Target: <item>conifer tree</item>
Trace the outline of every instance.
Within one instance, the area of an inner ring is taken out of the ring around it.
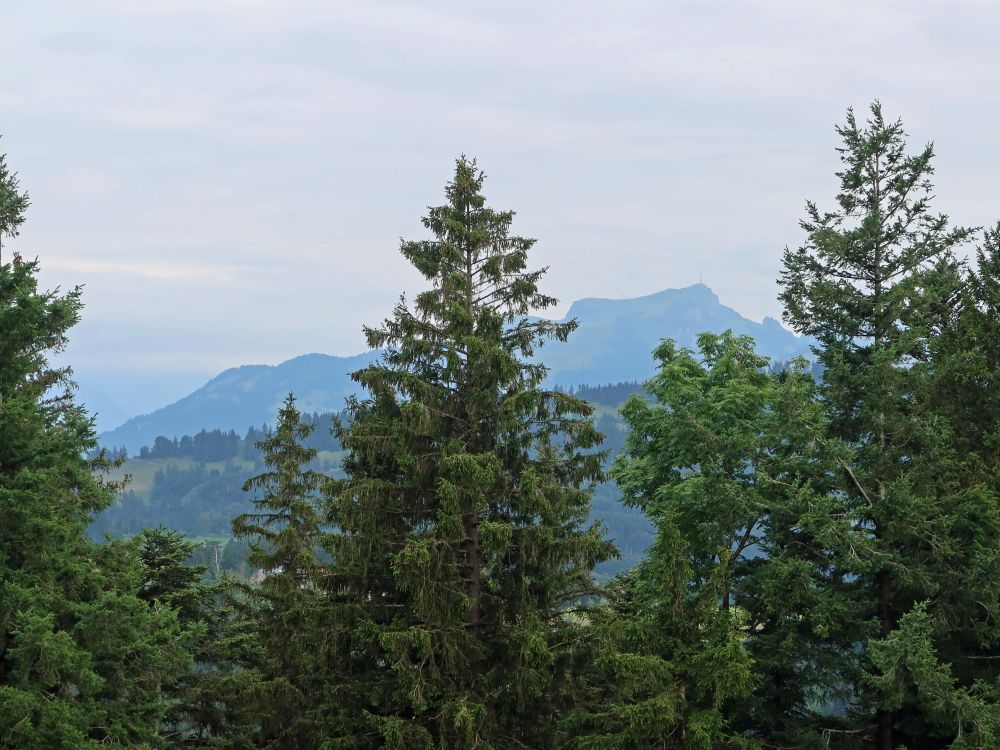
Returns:
[[[949,268],[937,270],[947,275],[947,286],[959,290],[925,315],[926,323],[935,329],[927,359],[912,365],[922,387],[919,406],[924,440],[936,449],[926,457],[915,457],[913,469],[920,483],[937,488],[939,512],[951,521],[954,537],[936,536],[932,552],[936,575],[933,599],[901,617],[900,636],[893,634],[872,646],[878,668],[872,682],[904,707],[915,702],[928,717],[926,731],[957,737],[953,747],[992,747],[1000,744],[1000,632],[995,625],[1000,599],[1000,525],[996,513],[1000,506],[1000,476],[996,469],[1000,441],[1000,227],[984,231],[974,269],[957,272]]]
[[[541,387],[547,369],[533,358],[548,339],[564,340],[577,325],[529,318],[529,311],[550,308],[556,301],[537,289],[544,270],[526,270],[532,240],[510,235],[513,212],[489,209],[482,193],[483,175],[472,161],[461,158],[446,189],[446,204],[429,209],[423,222],[434,238],[402,243],[402,253],[430,284],[411,308],[403,299],[381,327],[365,329],[370,346],[383,351],[380,361],[354,375],[368,397],[352,400],[338,438],[349,453],[343,465],[347,478],[334,484],[329,517],[339,532],[329,537],[332,561],[326,578],[332,618],[327,648],[343,672],[331,690],[330,747],[460,750],[555,746],[557,716],[570,688],[572,653],[580,632],[569,611],[593,590],[592,568],[615,552],[598,527],[588,525],[590,483],[601,479],[601,456],[592,450],[599,442],[586,401]]]
[[[255,623],[239,617],[230,600],[233,587],[229,580],[211,585],[201,582],[208,566],[189,564],[197,545],[178,532],[158,527],[144,530],[134,539],[139,547],[138,557],[141,565],[140,596],[155,607],[169,607],[175,610],[180,623],[194,640],[192,668],[175,683],[164,687],[160,697],[166,711],[161,728],[161,740],[167,747],[188,748],[248,748],[257,732],[259,711],[254,693],[259,684],[259,668],[263,661]]]
[[[209,588],[200,582],[208,567],[187,564],[198,544],[186,539],[182,533],[160,526],[145,529],[137,535],[138,557],[141,567],[141,579],[139,593],[143,599],[172,607],[177,611],[182,623],[193,625],[197,623],[211,595]]]
[[[317,451],[302,444],[315,427],[303,420],[290,393],[278,414],[278,422],[272,433],[257,443],[267,470],[245,482],[244,491],[261,493],[253,500],[257,512],[238,516],[233,523],[234,536],[251,540],[248,561],[264,575],[258,587],[244,587],[245,603],[237,605],[255,625],[265,657],[256,667],[260,678],[258,710],[262,746],[273,748],[317,748],[320,739],[311,717],[317,702],[313,678],[323,665],[309,644],[313,635],[318,596],[319,553],[323,528],[317,496],[322,477],[308,466],[317,456]]]
[[[285,706],[274,699],[289,695],[284,683],[275,678],[275,661],[265,648],[255,610],[247,601],[244,588],[240,582],[224,577],[220,582],[202,588],[212,597],[198,614],[199,639],[193,652],[195,665],[173,689],[163,734],[168,746],[225,750],[243,750],[269,746],[264,742],[273,738],[263,732],[280,724],[273,714]]]
[[[0,152],[0,262],[3,262],[3,247],[6,239],[17,237],[29,205],[29,198],[27,192],[21,192],[16,172],[11,172],[6,163],[6,155]]]
[[[964,275],[960,294],[947,300],[934,318],[940,334],[932,341],[932,354],[935,409],[948,414],[948,420],[965,452],[979,454],[990,451],[1000,424],[1000,298],[1000,223],[983,233],[982,240],[976,251],[976,266]]]
[[[93,516],[111,503],[116,486],[106,480],[107,458],[100,450],[92,461],[83,457],[97,450],[93,421],[73,402],[68,369],[50,366],[49,356],[65,347],[67,330],[78,320],[81,303],[79,287],[63,294],[38,290],[36,262],[25,261],[15,253],[10,262],[0,263],[0,689],[0,746],[29,750],[55,748],[154,747],[165,708],[160,693],[190,665],[189,640],[173,609],[152,607],[138,595],[142,574],[132,546],[125,543],[92,544],[84,533]],[[0,241],[10,238],[21,224],[27,202],[0,162]]]
[[[886,121],[877,102],[866,125],[859,125],[852,111],[838,131],[843,140],[837,210],[822,213],[814,203],[807,203],[806,244],[785,254],[781,282],[786,322],[818,340],[817,354],[824,368],[822,396],[830,424],[829,432],[845,452],[836,477],[841,516],[851,518],[855,533],[838,543],[837,562],[844,584],[835,592],[841,607],[857,625],[839,650],[857,654],[857,668],[843,673],[851,696],[846,707],[851,726],[838,729],[834,741],[845,747],[874,747],[878,750],[966,747],[970,733],[969,702],[940,700],[942,687],[965,666],[959,645],[989,630],[997,615],[997,542],[1000,530],[997,501],[956,441],[956,428],[930,396],[942,365],[935,353],[955,302],[961,297],[962,272],[954,250],[970,238],[970,230],[950,227],[947,217],[931,212],[932,146],[908,155],[902,123]],[[956,690],[972,689],[972,684],[958,679]],[[941,665],[921,671],[917,663]]]

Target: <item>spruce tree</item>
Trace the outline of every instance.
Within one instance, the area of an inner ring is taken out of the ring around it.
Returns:
[[[28,194],[20,190],[19,181],[16,172],[11,172],[6,162],[6,155],[0,152],[0,262],[3,262],[3,248],[5,239],[17,237],[21,226],[25,219],[26,212],[30,204]]]
[[[79,287],[66,293],[38,290],[38,262],[25,261],[15,253],[10,262],[0,263],[0,689],[0,746],[23,749],[96,748],[112,745],[154,747],[165,708],[160,693],[190,665],[189,638],[172,607],[152,607],[139,596],[142,572],[132,545],[122,542],[93,544],[85,531],[94,514],[111,504],[116,486],[106,480],[107,456],[98,449],[92,420],[73,401],[68,369],[50,366],[49,356],[65,347],[68,329],[78,320],[81,303]],[[27,202],[0,162],[0,241],[10,238],[21,224]]]
[[[155,607],[169,607],[175,610],[180,623],[194,640],[192,651],[194,662],[190,670],[175,683],[165,686],[160,697],[166,711],[161,728],[161,741],[166,747],[189,748],[248,748],[257,732],[259,711],[254,693],[259,686],[259,666],[263,661],[255,623],[239,617],[230,599],[234,586],[228,581],[212,584],[202,582],[208,566],[191,564],[190,560],[198,545],[177,532],[161,527],[143,530],[135,539],[141,566],[140,596]]]
[[[922,388],[919,405],[924,441],[936,449],[914,459],[912,471],[920,471],[917,481],[938,489],[938,512],[950,521],[953,536],[935,535],[932,553],[936,576],[933,600],[901,617],[901,635],[873,644],[878,668],[874,683],[904,707],[912,702],[932,718],[927,731],[956,737],[954,747],[993,747],[1000,744],[1000,634],[996,624],[1000,600],[1000,518],[1000,476],[996,469],[1000,439],[1000,228],[999,224],[984,232],[973,269],[938,268],[948,287],[959,290],[923,316],[934,329],[927,359],[912,366]],[[941,523],[934,517],[935,530]]]
[[[857,655],[857,667],[843,674],[850,691],[847,712],[850,724],[829,735],[843,747],[910,748],[967,747],[971,729],[967,702],[940,699],[941,687],[962,670],[965,658],[959,645],[991,629],[997,615],[997,545],[1000,529],[996,499],[956,440],[957,428],[931,396],[943,363],[935,354],[962,289],[962,270],[955,251],[970,238],[971,230],[951,227],[946,216],[931,211],[932,146],[909,155],[902,123],[886,121],[877,102],[866,125],[859,125],[852,111],[838,131],[843,141],[836,210],[824,212],[810,202],[802,226],[808,237],[801,249],[785,251],[781,282],[786,321],[801,333],[815,337],[824,374],[821,392],[831,435],[845,453],[836,472],[840,516],[852,519],[854,534],[838,542],[837,563],[844,584],[834,593],[857,626],[841,636],[840,651]],[[959,679],[955,690],[973,689]],[[918,669],[932,662],[941,667]]]
[[[233,532],[236,539],[250,539],[249,563],[264,576],[258,586],[243,586],[244,601],[234,603],[255,626],[265,658],[255,665],[260,676],[258,711],[261,745],[270,748],[318,748],[320,740],[312,715],[316,707],[315,676],[323,665],[311,646],[318,601],[317,576],[320,570],[319,555],[323,532],[318,493],[322,477],[309,467],[318,451],[303,444],[315,426],[303,421],[291,394],[284,400],[274,431],[255,445],[262,453],[266,471],[245,481],[244,491],[260,493],[254,500],[256,511],[233,519]]]
[[[235,750],[266,747],[264,730],[281,725],[273,714],[285,706],[275,698],[288,695],[283,682],[276,682],[274,660],[265,648],[255,611],[248,603],[241,582],[225,577],[218,583],[202,587],[211,597],[198,615],[199,638],[193,652],[194,666],[171,691],[169,708],[163,734],[168,746],[175,747]]]
[[[160,526],[142,530],[136,537],[141,574],[139,593],[143,599],[172,607],[178,612],[181,622],[191,625],[196,625],[211,595],[209,589],[201,581],[208,567],[189,564],[189,560],[197,547],[197,543],[187,540],[182,533]]]
[[[581,634],[570,612],[593,590],[592,568],[615,553],[598,526],[589,525],[589,485],[601,478],[600,438],[589,418],[591,407],[575,396],[541,387],[547,370],[533,357],[545,340],[564,340],[576,326],[528,317],[529,311],[550,308],[556,301],[537,289],[544,270],[527,270],[528,253],[535,241],[510,234],[513,212],[489,209],[482,192],[483,175],[474,162],[461,158],[446,189],[446,204],[429,209],[423,222],[434,238],[402,243],[402,254],[430,283],[410,307],[403,299],[381,327],[365,329],[370,347],[382,350],[381,360],[354,375],[368,397],[352,400],[338,436],[348,455],[343,466],[347,478],[333,484],[329,518],[339,531],[330,537],[331,564],[326,577],[332,619],[327,648],[342,670],[330,693],[330,747],[471,749],[546,748],[557,743],[556,720],[571,687],[572,653]]]

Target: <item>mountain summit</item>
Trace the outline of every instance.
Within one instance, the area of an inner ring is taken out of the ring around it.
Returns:
[[[621,300],[588,298],[573,302],[566,319],[577,318],[580,325],[566,343],[549,345],[540,356],[550,368],[550,380],[561,385],[596,384],[647,379],[653,372],[652,350],[665,338],[674,339],[681,347],[696,348],[697,335],[706,331],[720,333],[728,329],[739,335],[749,335],[755,340],[760,353],[778,361],[809,353],[809,342],[791,333],[771,317],[760,323],[749,320],[731,308],[722,305],[713,291],[702,283],[680,289],[668,289],[646,296]]]
[[[588,298],[574,302],[564,320],[578,318],[580,326],[566,343],[549,343],[538,355],[550,369],[549,383],[568,386],[642,380],[653,374],[652,350],[665,338],[673,338],[679,345],[694,348],[697,335],[704,331],[721,332],[730,328],[734,333],[753,337],[761,354],[782,360],[810,352],[808,340],[795,336],[770,317],[758,323],[721,304],[717,296],[703,283],[680,289],[668,289],[642,297],[620,300]],[[297,395],[299,408],[306,412],[341,411],[346,397],[358,391],[349,374],[377,358],[374,352],[348,357],[314,354],[303,355],[276,365],[249,365],[228,369],[189,395],[147,415],[133,417],[115,429],[101,435],[101,443],[110,447],[126,446],[131,453],[162,435],[172,437],[214,429],[245,431],[249,427],[271,422],[283,398],[289,391]]]

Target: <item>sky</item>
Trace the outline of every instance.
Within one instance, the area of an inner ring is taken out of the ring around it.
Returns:
[[[750,318],[781,317],[775,285],[783,247],[798,245],[805,199],[831,206],[838,169],[835,128],[851,105],[861,114],[878,98],[888,116],[903,118],[913,148],[935,141],[937,208],[966,226],[991,224],[999,218],[1000,110],[1000,4],[994,0],[931,2],[756,0],[479,1],[281,0],[0,0],[0,147],[30,193],[32,208],[14,249],[39,260],[47,287],[84,285],[85,312],[66,353],[84,392],[102,402],[105,421],[151,410],[186,394],[226,367],[277,362],[305,353],[355,354],[365,348],[360,326],[382,321],[400,294],[420,290],[420,279],[399,254],[399,241],[427,236],[420,222],[427,206],[439,203],[457,155],[475,156],[487,174],[485,192],[492,206],[517,210],[516,232],[539,239],[533,261],[551,267],[542,287],[564,303],[586,297],[628,298],[703,280],[729,305]]]

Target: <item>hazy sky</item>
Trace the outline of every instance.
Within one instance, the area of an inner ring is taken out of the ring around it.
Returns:
[[[544,287],[567,303],[581,297],[630,297],[705,280],[727,304],[754,318],[781,314],[774,295],[781,249],[802,239],[797,223],[806,197],[828,204],[835,191],[835,125],[850,104],[861,110],[878,97],[889,115],[903,117],[914,146],[936,141],[938,207],[966,225],[999,219],[1000,2],[979,2],[625,1],[435,2],[211,0],[0,0],[0,147],[31,193],[32,207],[17,249],[41,260],[47,285],[85,283],[85,319],[74,333],[69,355],[84,386],[104,388],[129,413],[181,396],[225,367],[252,362],[274,363],[305,352],[354,353],[364,348],[359,326],[384,318],[400,292],[420,286],[398,251],[399,238],[421,237],[423,208],[438,203],[457,154],[477,156],[488,175],[486,191],[493,206],[517,209],[519,233],[539,238],[534,262],[552,266]]]

